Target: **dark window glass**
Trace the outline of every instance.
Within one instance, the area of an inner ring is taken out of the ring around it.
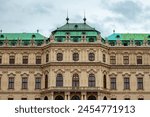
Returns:
[[[23,56],[23,64],[28,64],[28,56]]]
[[[73,61],[78,61],[79,59],[79,54],[77,53],[73,53]]]
[[[41,56],[36,56],[36,64],[41,64]]]
[[[123,56],[123,60],[124,64],[129,64],[129,56]]]
[[[143,78],[137,78],[137,89],[139,90],[143,90]]]
[[[46,62],[49,62],[49,54],[46,54]]]
[[[111,100],[116,100],[116,98],[111,98]]]
[[[89,38],[89,42],[94,42],[94,38]]]
[[[63,54],[61,53],[57,53],[57,61],[62,61],[63,59]]]
[[[48,86],[48,75],[45,75],[45,87],[47,90]]]
[[[79,87],[79,75],[78,74],[74,74],[72,80],[72,87]]]
[[[130,98],[124,98],[124,100],[130,100]]]
[[[124,87],[125,91],[126,89],[130,89],[130,82],[129,78],[124,78]]]
[[[11,77],[9,79],[8,85],[8,89],[14,89],[14,79],[15,78]]]
[[[22,78],[22,89],[27,89],[28,87],[28,78]]]
[[[37,77],[36,79],[35,77],[35,89],[41,89],[41,78]]]
[[[106,56],[107,55],[103,54],[103,62],[106,62]]]
[[[0,56],[0,64],[2,64],[2,56]]]
[[[9,59],[9,64],[15,64],[15,56],[10,56]]]
[[[14,100],[14,98],[8,98],[8,100]]]
[[[116,56],[110,56],[110,64],[116,64]]]
[[[63,87],[63,78],[62,74],[58,74],[56,78],[56,87]]]
[[[142,56],[137,56],[137,64],[142,64]]]
[[[107,87],[107,84],[106,75],[104,75],[103,78],[103,86],[106,90]]]
[[[27,98],[21,98],[21,100],[27,100]]]
[[[144,100],[144,98],[138,98],[138,100]]]
[[[88,81],[88,86],[91,87],[95,87],[95,75],[93,74],[89,74]]]
[[[111,78],[110,81],[111,85],[110,83],[110,89],[115,90],[116,90],[116,78]]]
[[[89,53],[89,61],[94,61],[95,59],[95,54],[93,53]]]
[[[35,98],[35,100],[42,100],[39,98]]]

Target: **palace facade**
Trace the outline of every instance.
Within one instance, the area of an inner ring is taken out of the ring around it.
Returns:
[[[0,33],[0,99],[3,100],[48,100],[146,100],[150,99],[150,34],[114,33],[106,38],[101,37],[101,33],[87,24],[84,17],[84,23],[68,23],[68,17],[67,19],[67,23],[52,32],[49,38],[44,36],[39,33]]]

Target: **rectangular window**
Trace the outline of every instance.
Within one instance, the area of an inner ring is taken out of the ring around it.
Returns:
[[[125,91],[126,89],[130,89],[130,82],[129,78],[124,78],[124,87]]]
[[[36,64],[41,64],[41,56],[36,56]]]
[[[111,98],[111,100],[116,100],[116,98]]]
[[[124,98],[124,100],[130,100],[130,98]]]
[[[116,56],[110,56],[110,64],[116,64]]]
[[[42,100],[39,98],[35,98],[35,100]]]
[[[23,56],[23,64],[28,64],[28,56]]]
[[[137,56],[137,64],[142,64],[142,56]]]
[[[0,56],[0,64],[2,64],[2,56]]]
[[[138,98],[138,100],[144,100],[144,98]]]
[[[107,55],[103,54],[103,62],[106,62],[106,56]]]
[[[8,85],[8,89],[14,89],[14,79],[15,78],[11,77],[9,79]]]
[[[139,90],[143,90],[143,78],[137,78],[137,89]]]
[[[8,98],[8,100],[14,100],[14,98]]]
[[[27,98],[21,98],[21,100],[27,100]]]
[[[26,78],[22,78],[22,89],[27,89],[28,87],[28,79]]]
[[[116,90],[116,78],[111,78],[110,81],[111,85],[110,83],[110,89],[115,90]]]
[[[41,89],[41,78],[35,78],[35,89]]]
[[[49,62],[49,54],[46,54],[46,62]]]
[[[129,56],[123,56],[123,61],[125,65],[129,64]]]
[[[10,56],[9,59],[9,64],[15,64],[15,56]]]

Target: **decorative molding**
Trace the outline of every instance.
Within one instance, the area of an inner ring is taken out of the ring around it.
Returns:
[[[8,76],[9,77],[15,77],[17,75],[13,73],[9,73]]]
[[[20,75],[22,76],[20,77],[28,77],[30,75],[26,73],[24,73]]]
[[[42,74],[41,73],[37,73],[33,75],[36,77],[42,77]]]

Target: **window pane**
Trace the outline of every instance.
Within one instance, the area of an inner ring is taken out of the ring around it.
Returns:
[[[110,56],[110,64],[116,64],[116,56]]]
[[[9,80],[8,85],[8,89],[14,89],[14,78],[10,77]]]
[[[143,78],[137,78],[137,89],[138,89],[141,90],[139,89],[143,90]]]
[[[78,74],[74,74],[72,80],[72,87],[79,87],[79,75]]]
[[[124,65],[125,64],[129,64],[129,56],[123,56]]]
[[[41,89],[41,78],[35,78],[35,89]]]
[[[41,56],[36,56],[36,64],[41,64]]]
[[[63,54],[61,53],[57,53],[57,61],[62,61],[63,59]]]
[[[63,85],[63,78],[62,74],[58,74],[56,78],[56,87],[62,87]]]
[[[94,61],[95,59],[95,54],[93,53],[89,53],[89,61]]]
[[[110,84],[111,82],[110,86],[111,84],[110,88],[113,90],[116,90],[116,78],[111,78],[110,81],[111,79]]]
[[[74,61],[78,61],[79,59],[79,54],[77,53],[73,53],[73,59]]]
[[[124,89],[130,89],[130,83],[129,78],[124,78]]]
[[[23,56],[23,64],[28,64],[28,56]]]
[[[22,89],[27,89],[28,87],[28,79],[26,78],[22,78]]]
[[[95,75],[94,74],[90,74],[88,80],[88,86],[91,87],[95,87]]]
[[[142,56],[137,56],[137,64],[142,64]]]

